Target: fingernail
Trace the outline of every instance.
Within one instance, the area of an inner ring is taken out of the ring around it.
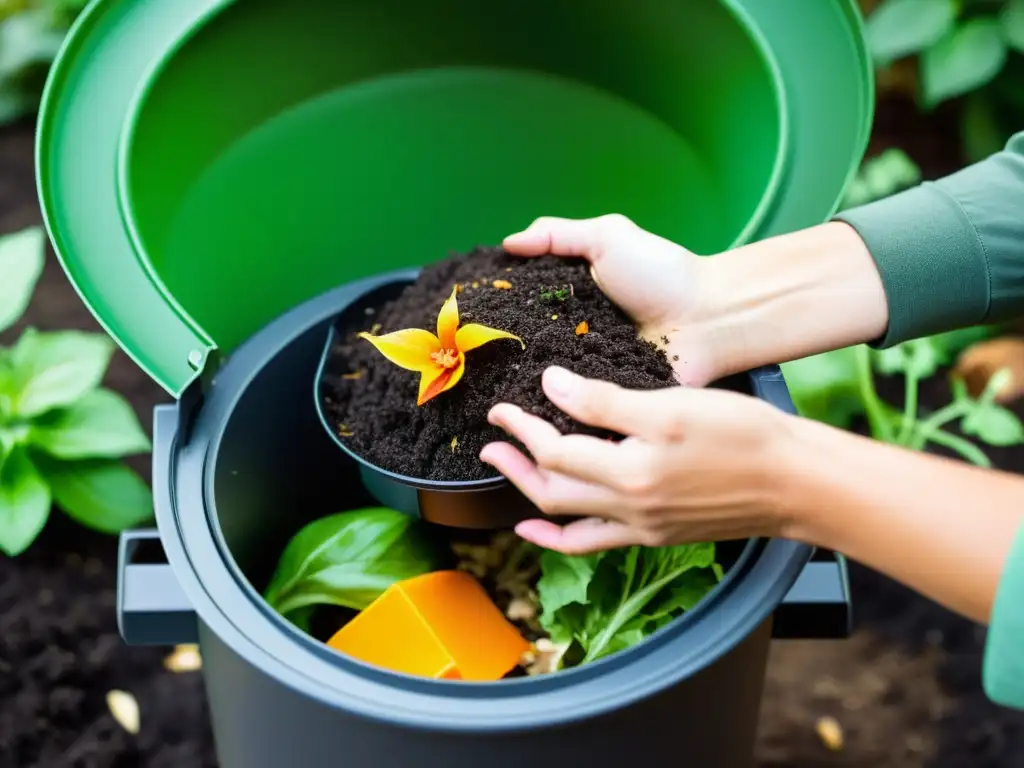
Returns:
[[[521,410],[519,407],[509,403],[500,403],[493,406],[488,413],[488,420],[491,424],[495,424],[495,421],[500,419],[502,412],[505,411],[509,416]]]
[[[544,374],[544,384],[545,388],[549,393],[557,396],[566,397],[570,396],[577,387],[578,383],[578,377],[566,369],[556,366],[552,366],[547,369]]]

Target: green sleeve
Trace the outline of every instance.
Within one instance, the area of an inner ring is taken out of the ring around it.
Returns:
[[[1003,572],[990,619],[983,665],[983,684],[987,696],[997,704],[1024,710],[1024,525],[1017,534]]]
[[[983,323],[999,323],[1015,315],[1024,315],[1024,130],[1011,139],[1004,150],[939,181],[929,182],[882,200],[842,212],[833,218],[857,229],[876,262],[886,293],[890,315],[889,328],[875,346],[888,347],[906,340]]]

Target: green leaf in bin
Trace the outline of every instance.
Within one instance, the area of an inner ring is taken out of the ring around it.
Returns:
[[[580,651],[569,656],[582,656],[582,663],[588,663],[635,645],[695,605],[717,585],[723,574],[715,562],[715,544],[696,543],[676,546],[656,548],[635,546],[587,556],[572,556],[546,550],[540,555],[541,576],[537,587],[541,610],[540,622],[555,643],[573,643]]]
[[[440,551],[419,521],[392,509],[377,507],[339,513],[316,520],[302,528],[286,546],[264,595],[270,606],[287,618],[304,608],[317,605],[331,605],[361,610],[366,608],[394,583],[439,569],[443,565]]]

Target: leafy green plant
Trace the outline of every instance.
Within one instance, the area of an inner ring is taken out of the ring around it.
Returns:
[[[917,57],[919,104],[927,111],[945,102],[964,97],[960,119],[965,150],[970,160],[975,161],[1001,149],[1013,131],[1019,130],[1024,113],[1024,93],[1020,87],[1024,67],[1024,0],[883,0],[867,19],[866,34],[876,66],[883,69],[906,57]]]
[[[54,502],[76,521],[102,532],[116,533],[152,518],[152,500],[149,488],[137,474],[119,461],[124,456],[148,452],[152,448],[129,403],[121,396],[100,386],[115,347],[106,335],[73,331],[41,332],[29,326],[10,348],[0,347],[0,549],[11,557],[23,552],[44,528]],[[0,238],[0,333],[10,329],[27,308],[44,263],[44,235],[40,228],[32,228]]]
[[[963,381],[951,379],[953,398],[951,403],[929,414],[920,414],[918,393],[921,382],[935,375],[941,365],[949,365],[963,348],[992,334],[994,330],[985,326],[911,341],[880,352],[863,345],[807,358],[786,364],[785,373],[794,401],[801,415],[845,429],[850,428],[857,417],[865,417],[871,436],[878,440],[920,451],[932,444],[950,449],[969,462],[988,467],[991,463],[986,454],[970,437],[992,446],[1005,446],[1024,443],[1024,428],[1012,412],[994,402],[995,393],[1005,384],[1005,374],[993,375],[984,393],[975,399],[970,396]],[[876,371],[884,375],[901,375],[904,380],[904,405],[896,410],[878,396],[875,380]],[[949,427],[958,422],[962,436],[949,431]]]
[[[582,556],[571,556],[548,550],[540,554],[541,576],[537,586],[541,612],[540,623],[554,642],[564,648],[563,660],[577,658],[579,663],[587,663],[635,645],[698,603],[722,579],[722,571],[715,561],[715,546],[712,542],[659,548],[637,546]]]
[[[48,70],[62,43],[71,24],[90,0],[0,0],[0,125],[32,113],[36,110]]]
[[[359,610],[366,608],[394,583],[436,570],[444,564],[441,552],[419,522],[408,515],[384,507],[375,507],[334,514],[309,523],[291,538],[263,595],[269,606],[307,632],[312,608],[319,605],[337,606]]]
[[[848,208],[857,206],[889,196],[918,184],[921,180],[921,170],[905,152],[897,148],[890,148],[865,161],[848,187],[843,202],[843,207]]]

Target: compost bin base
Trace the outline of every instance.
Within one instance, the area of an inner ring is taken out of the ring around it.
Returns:
[[[125,647],[117,633],[114,610],[116,539],[83,532],[56,511],[47,530],[29,551],[15,560],[0,558],[0,768],[211,768],[216,765],[200,675],[166,672],[161,662],[170,649]],[[845,642],[781,642],[773,644],[757,754],[762,768],[823,768],[829,766],[892,768],[1014,768],[1024,765],[1024,716],[987,703],[979,683],[984,634],[974,625],[856,565],[851,565],[857,634]],[[33,125],[28,122],[0,131],[0,231],[12,231],[40,221],[33,184]],[[876,124],[877,147],[904,145],[932,178],[955,169],[960,160],[951,154],[952,140],[905,103],[882,105]],[[98,328],[51,256],[28,318],[42,329]],[[119,353],[107,382],[128,397],[147,426],[153,405],[167,398]],[[132,693],[139,700],[142,728],[137,737],[124,732],[107,711],[104,696],[115,687]],[[841,752],[826,752],[815,733],[816,719],[834,715],[846,732]],[[1024,471],[1024,447],[992,452],[999,467]],[[946,402],[943,383],[928,383],[921,399],[926,406]],[[132,463],[148,477],[145,460]]]

